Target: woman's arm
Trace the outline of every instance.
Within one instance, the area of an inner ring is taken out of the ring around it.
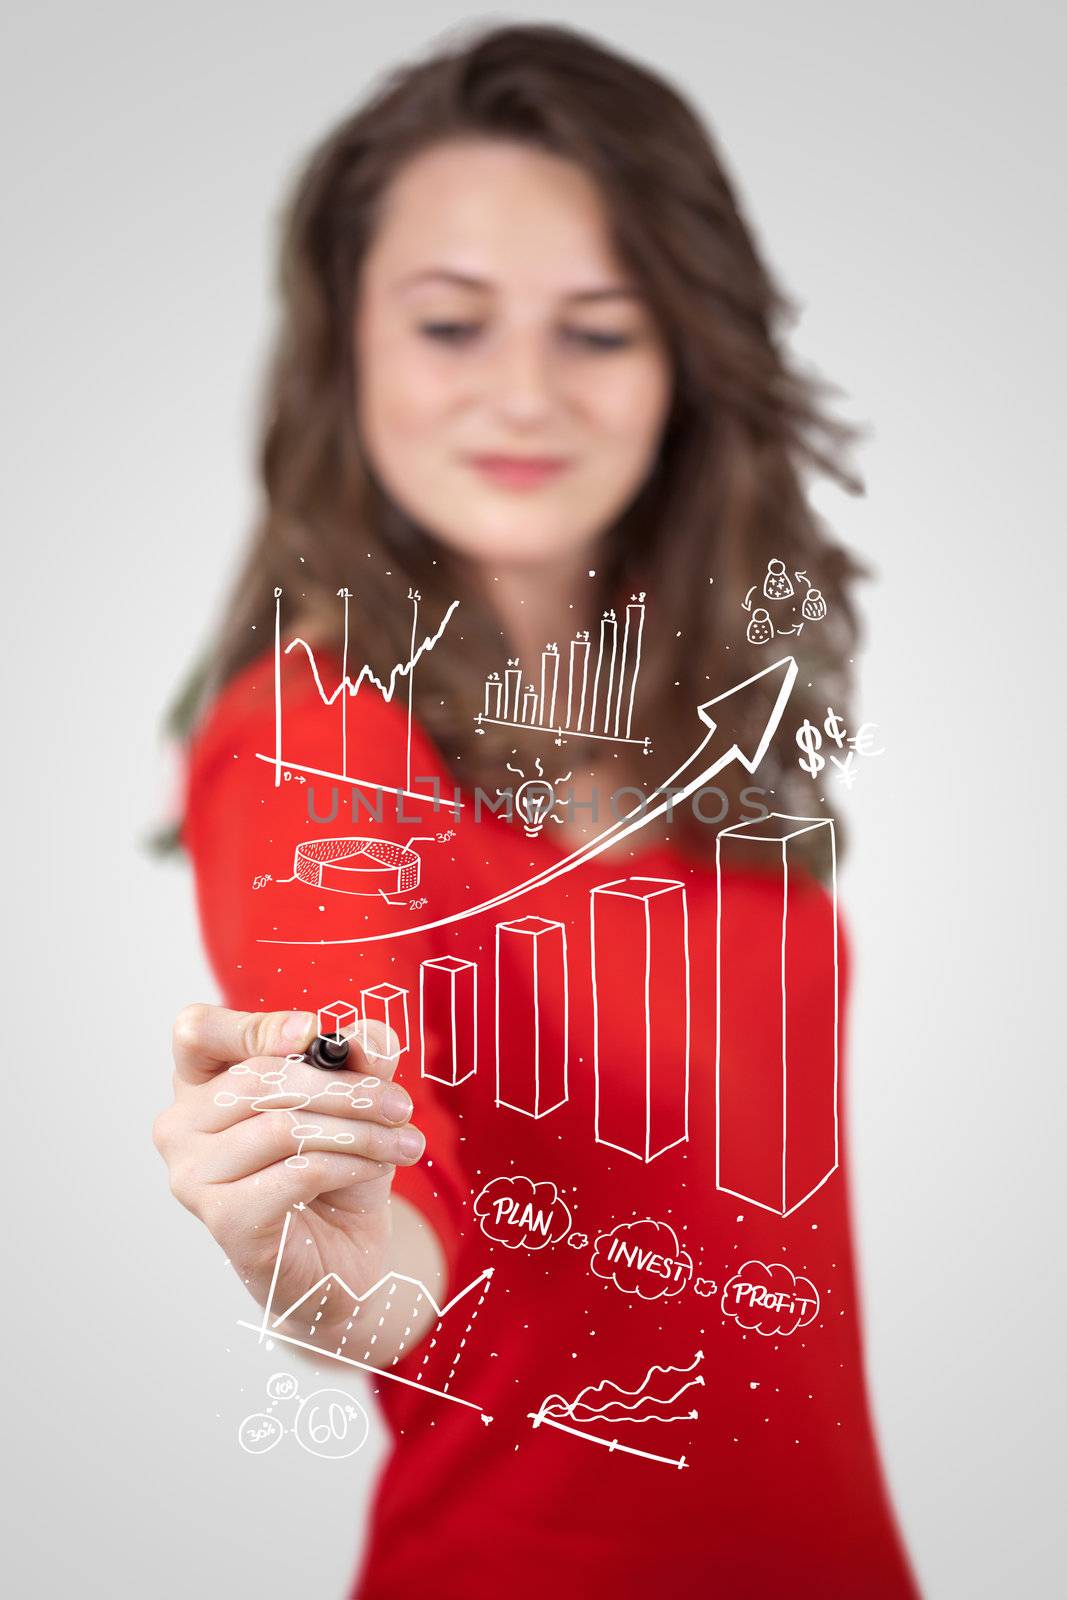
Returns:
[[[272,1328],[300,1342],[382,1368],[410,1352],[433,1326],[447,1288],[445,1253],[436,1231],[419,1209],[391,1193],[394,1171],[420,1161],[426,1140],[411,1123],[412,1099],[391,1077],[398,1058],[396,1037],[380,1024],[360,1024],[360,1042],[351,1041],[348,1071],[327,1073],[296,1058],[315,1036],[315,1018],[305,1012],[250,1013],[197,1004],[182,1011],[174,1027],[174,1102],[154,1123],[154,1142],[168,1166],[172,1191],[208,1228],[258,1303],[269,1307]],[[394,1295],[387,1275],[399,1273],[423,1283],[428,1295]]]

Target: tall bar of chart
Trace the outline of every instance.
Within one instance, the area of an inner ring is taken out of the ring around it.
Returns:
[[[595,1139],[647,1163],[687,1139],[690,1044],[690,997],[687,899],[684,885],[676,880],[633,877],[598,886],[590,895],[594,1027]],[[625,1077],[620,1065],[628,1063]]]
[[[838,1166],[838,1000],[835,833],[833,819],[771,815],[725,829],[717,838],[718,931],[716,973],[716,1187],[784,1217],[798,1208]],[[758,870],[769,891],[755,907],[750,886],[752,873]],[[795,861],[800,837],[806,836],[804,872]],[[812,865],[832,890],[827,895],[812,877]],[[812,863],[813,846],[823,861]]]
[[[565,924],[533,916],[498,924],[496,931],[496,996],[497,1104],[538,1119],[567,1101],[568,1031],[567,952]]]
[[[477,1066],[477,967],[474,962],[454,957],[438,957],[420,963],[421,1075],[452,1086],[460,1084],[475,1073]]]
[[[480,729],[485,723],[555,734],[557,744],[569,735],[651,747],[651,739],[634,735],[633,724],[645,621],[645,595],[633,595],[621,617],[612,609],[602,615],[595,644],[588,631],[579,632],[568,644],[565,657],[556,642],[546,644],[533,671],[525,671],[519,658],[510,658],[502,675],[494,672],[486,679],[483,709],[473,718]]]

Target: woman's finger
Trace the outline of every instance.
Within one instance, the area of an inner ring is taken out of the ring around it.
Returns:
[[[204,1083],[236,1063],[258,1056],[281,1056],[305,1050],[315,1036],[318,1019],[306,1011],[284,1011],[265,1013],[243,1012],[206,1004],[194,1004],[184,1008],[175,1021],[172,1044],[176,1075],[179,1081],[191,1084]]]
[[[322,1115],[310,1107],[300,1111],[273,1110],[245,1120],[198,1143],[197,1162],[200,1181],[206,1184],[234,1183],[282,1160],[294,1167],[306,1164],[309,1152],[339,1153],[357,1159],[370,1169],[362,1177],[379,1176],[382,1166],[413,1165],[421,1156],[425,1147],[424,1135],[410,1124],[390,1128],[374,1122]]]
[[[368,1206],[387,1202],[393,1168],[375,1167],[361,1158],[331,1151],[309,1152],[307,1167],[290,1167],[284,1160],[218,1190],[209,1187],[201,1192],[198,1211],[210,1227],[209,1212],[214,1203],[223,1204],[224,1193],[227,1222],[211,1230],[225,1249],[247,1242],[249,1235],[279,1226],[293,1206],[310,1204],[321,1197],[358,1184]]]

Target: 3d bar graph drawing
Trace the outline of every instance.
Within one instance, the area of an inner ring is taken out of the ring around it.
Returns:
[[[801,818],[775,814],[723,830],[717,837],[716,1070],[716,1188],[783,1216],[799,1208],[838,1166],[838,992],[835,831],[832,818]],[[752,898],[751,873],[758,870],[766,892],[757,903]],[[818,874],[830,891],[826,894],[810,874],[814,849]],[[801,873],[796,851],[803,836],[807,871]]]
[[[597,886],[590,894],[594,1026],[595,1140],[648,1162],[687,1140],[690,1045],[690,974],[686,888],[677,880],[632,877]],[[642,1066],[635,1080],[620,1080],[617,1062],[633,1059],[633,1041],[637,1039]]]
[[[499,924],[496,930],[496,996],[497,1104],[538,1119],[567,1102],[568,1032],[567,948],[565,924],[530,915]]]
[[[477,1068],[477,967],[474,962],[454,957],[441,957],[424,960],[420,964],[421,1075],[454,1087],[472,1076]]]
[[[613,609],[602,615],[595,652],[587,631],[570,640],[563,668],[559,644],[546,643],[535,666],[526,674],[518,657],[509,661],[502,677],[494,672],[486,679],[483,709],[473,718],[478,723],[522,728],[554,734],[560,743],[566,734],[642,746],[646,751],[651,749],[651,739],[633,734],[633,716],[640,670],[645,613],[645,595],[633,595],[621,619]]]

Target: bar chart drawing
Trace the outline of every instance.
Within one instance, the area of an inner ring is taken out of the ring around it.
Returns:
[[[621,618],[613,608],[603,613],[595,646],[588,630],[579,631],[568,644],[565,662],[557,642],[546,643],[534,673],[525,672],[520,657],[509,658],[503,673],[491,673],[485,683],[483,708],[473,717],[479,731],[489,724],[552,734],[560,745],[568,735],[635,745],[650,753],[651,738],[634,734],[633,725],[645,622],[645,593],[633,594]]]
[[[599,885],[590,894],[596,1142],[621,1151],[647,1163],[688,1139],[690,1040],[690,964],[686,889],[681,881],[636,876]],[[637,1081],[621,1081],[616,1063],[632,1058],[634,1039],[639,1042],[642,1065]],[[600,989],[613,997],[610,1006],[603,1004]]]
[[[539,1120],[568,1100],[568,994],[566,925],[532,915],[496,925],[496,980],[495,1021],[497,1072],[496,1104]]]
[[[420,973],[421,1076],[455,1087],[477,1071],[477,966],[475,962],[454,957],[440,957],[421,961]]]
[[[805,818],[775,813],[721,831],[716,840],[717,912],[716,961],[716,1188],[783,1217],[793,1213],[827,1181],[839,1163],[838,1086],[838,965],[835,828],[832,817]],[[759,870],[767,886],[766,910],[755,921],[742,875]],[[812,878],[812,856],[821,856],[818,874],[830,888],[825,893]],[[806,861],[794,862],[803,836]]]

